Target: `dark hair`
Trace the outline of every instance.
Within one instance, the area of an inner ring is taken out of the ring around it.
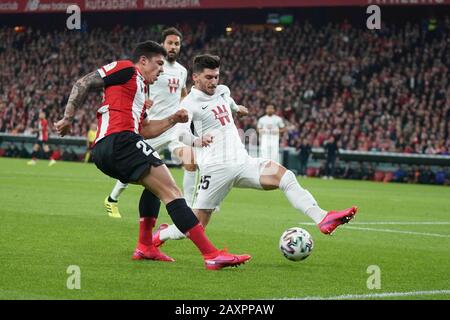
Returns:
[[[199,55],[194,58],[193,65],[193,73],[201,73],[206,68],[211,69],[215,69],[220,67],[220,62],[221,60],[219,56],[212,55],[208,54],[202,54],[204,55]]]
[[[155,56],[160,54],[164,56],[165,58],[167,55],[167,51],[159,44],[154,41],[153,41],[147,40],[149,41],[142,42],[137,44],[133,52],[133,62],[136,63],[138,62],[141,56],[145,56],[150,59],[151,58]]]
[[[164,43],[164,42],[168,36],[173,35],[178,36],[180,39],[181,40],[183,39],[182,35],[180,31],[174,27],[170,27],[162,31],[162,36],[161,34],[162,39],[162,43]]]

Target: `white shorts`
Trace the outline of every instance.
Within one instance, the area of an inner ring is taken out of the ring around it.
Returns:
[[[159,136],[155,138],[145,140],[151,147],[159,153],[160,153],[166,148],[168,148],[173,157],[174,154],[173,151],[179,148],[186,147],[186,145],[181,142],[177,139],[172,131],[168,132],[166,132]]]
[[[277,143],[265,143],[260,145],[260,157],[272,160],[276,162],[279,162],[279,144]]]
[[[235,165],[225,165],[213,166],[205,168],[200,171],[201,179],[198,188],[195,201],[192,209],[215,209],[224,199],[233,187],[257,189],[262,189],[260,182],[260,178],[262,171],[269,160],[261,158],[254,158],[249,156],[247,161],[243,164]]]

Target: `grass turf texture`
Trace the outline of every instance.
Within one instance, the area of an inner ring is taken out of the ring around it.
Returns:
[[[162,250],[176,259],[175,263],[130,260],[136,244],[138,229],[138,216],[137,207],[142,187],[132,186],[122,194],[120,201],[121,219],[108,218],[102,203],[115,183],[90,164],[60,162],[49,168],[46,161],[38,161],[37,166],[26,166],[26,160],[0,159],[0,299],[271,299],[316,296],[327,297],[348,294],[369,294],[450,289],[450,225],[358,225],[353,226],[447,235],[442,237],[356,230],[341,228],[331,237],[320,234],[317,228],[311,225],[300,225],[310,232],[315,242],[314,252],[303,262],[292,262],[285,259],[278,250],[278,239],[286,228],[312,221],[293,209],[280,191],[263,192],[254,190],[234,189],[222,204],[220,213],[215,214],[206,232],[217,247],[228,247],[231,252],[252,254],[253,258],[249,263],[236,269],[227,269],[217,272],[205,270],[197,249],[188,240],[168,242]],[[328,209],[342,209],[354,204],[359,205],[360,211],[355,222],[404,222],[437,221],[450,222],[450,189],[446,187],[388,184],[355,181],[303,179],[299,182],[314,195],[322,207]],[[81,290],[67,290],[67,267],[75,264],[81,268]],[[381,270],[381,290],[369,290],[365,284],[370,275],[366,272],[369,265],[378,265]],[[402,299],[449,299],[449,294],[407,296]],[[171,221],[163,205],[158,223]],[[171,170],[178,183],[182,180],[182,170]]]

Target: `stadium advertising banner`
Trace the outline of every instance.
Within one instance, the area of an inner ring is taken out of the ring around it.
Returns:
[[[71,5],[78,5],[82,11],[111,11],[134,10],[187,9],[209,9],[232,8],[260,8],[293,7],[334,6],[365,6],[373,4],[380,5],[450,5],[450,0],[281,0],[179,0],[2,0],[0,3],[0,13],[28,13],[51,12],[61,12],[66,11],[67,7]]]

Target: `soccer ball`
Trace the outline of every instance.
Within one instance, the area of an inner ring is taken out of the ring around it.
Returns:
[[[306,259],[311,253],[313,249],[314,243],[312,238],[310,234],[305,230],[297,227],[293,227],[288,229],[284,231],[280,239],[279,243],[279,247],[282,254],[288,259],[294,261],[300,261]]]

